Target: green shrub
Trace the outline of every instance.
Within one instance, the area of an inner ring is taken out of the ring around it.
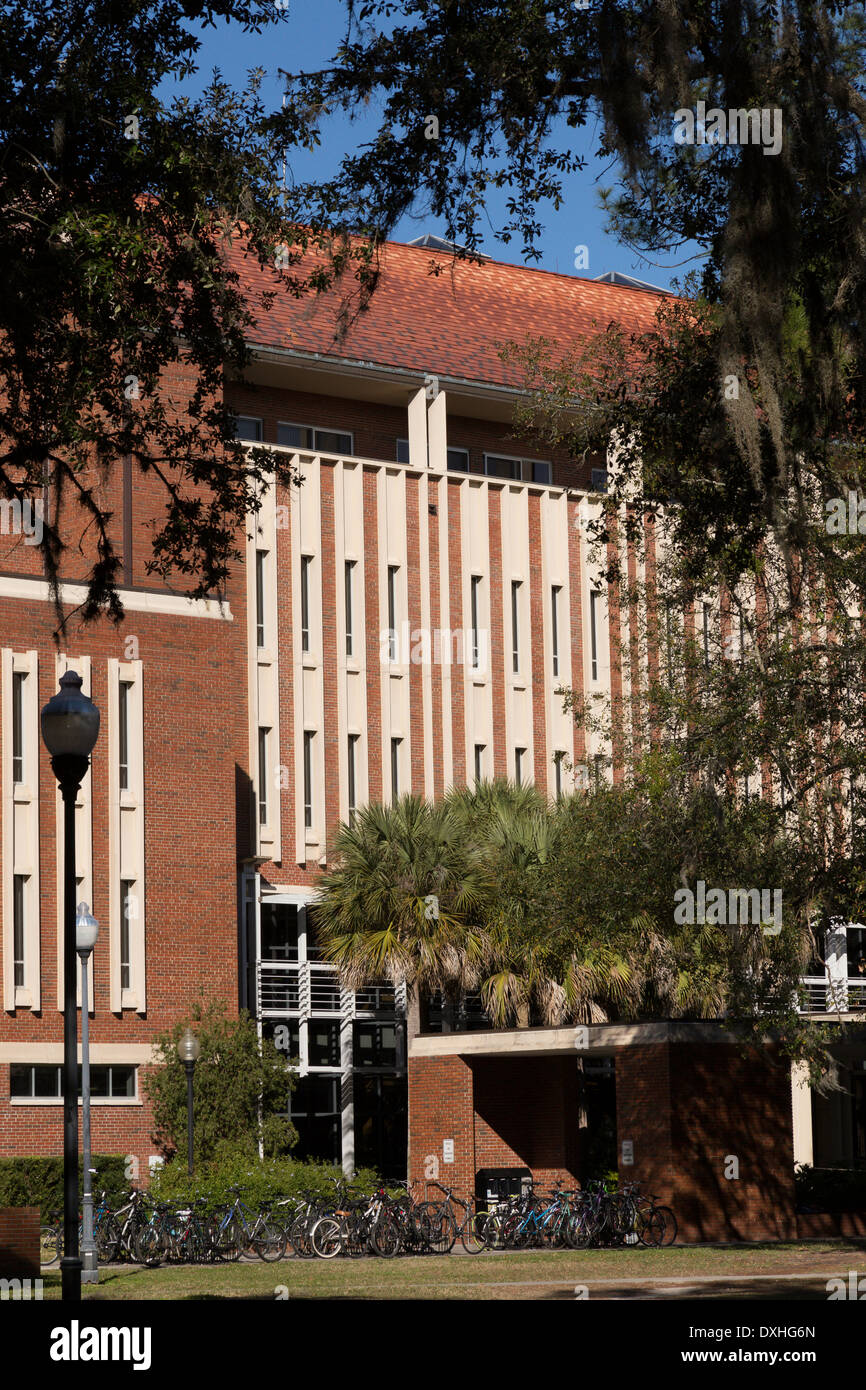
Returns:
[[[293,1160],[289,1158],[251,1160],[246,1152],[223,1149],[220,1158],[200,1166],[191,1180],[188,1175],[185,1161],[179,1155],[154,1173],[149,1190],[156,1200],[185,1204],[203,1197],[211,1208],[231,1203],[235,1195],[230,1188],[239,1187],[242,1202],[256,1210],[263,1202],[289,1196],[300,1198],[309,1191],[325,1201],[334,1197],[334,1181],[344,1181],[342,1168],[322,1162]],[[352,1178],[352,1187],[360,1192],[371,1193],[381,1180],[373,1169],[362,1169]]]
[[[795,1186],[797,1206],[801,1210],[811,1210],[831,1212],[866,1212],[866,1169],[818,1168],[805,1164],[795,1169]]]
[[[24,1156],[20,1157],[0,1158],[0,1207],[39,1206],[42,1221],[47,1221],[63,1210],[63,1157]],[[120,1205],[131,1184],[125,1175],[125,1155],[92,1155],[91,1166],[98,1171],[92,1180],[95,1197],[105,1189],[110,1205]],[[83,1164],[79,1158],[79,1201],[83,1186]]]

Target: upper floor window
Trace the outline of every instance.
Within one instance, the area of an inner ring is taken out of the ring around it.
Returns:
[[[447,447],[447,467],[449,471],[469,472],[469,450],[461,447]],[[398,462],[409,465],[410,461],[410,451],[408,439],[396,439],[396,458]]]
[[[589,594],[590,602],[590,644],[591,666],[591,679],[596,682],[599,677],[598,644],[598,606],[602,591],[592,589]]]
[[[118,758],[119,786],[120,790],[129,790],[130,775],[129,762],[129,702],[130,682],[120,680],[118,687]]]
[[[235,433],[237,439],[249,442],[261,443],[262,439],[262,420],[254,417],[238,416],[236,420]]]
[[[279,423],[277,429],[277,442],[279,446],[299,448],[337,455],[352,455],[354,451],[353,436],[351,432],[333,431],[310,426]]]
[[[471,663],[472,669],[477,670],[480,664],[479,622],[479,593],[482,580],[481,576],[473,575],[470,581],[471,657]]]
[[[562,589],[558,586],[551,586],[551,631],[552,653],[552,672],[554,677],[558,677],[560,673],[559,640],[559,598]]]
[[[302,652],[310,652],[310,573],[312,562],[312,556],[302,555],[301,561],[300,599],[301,613],[301,646]]]
[[[264,576],[266,552],[257,549],[256,554],[256,640],[258,648],[263,648],[265,644],[265,611],[264,588]]]
[[[389,648],[389,659],[392,663],[397,661],[396,597],[396,585],[399,566],[389,565],[387,572],[387,594],[388,616]]]
[[[531,482],[549,484],[552,480],[551,462],[490,454],[484,454],[484,472],[489,476],[513,480],[522,480]]]
[[[520,667],[519,628],[519,611],[520,593],[522,585],[520,581],[511,581],[511,612],[512,634],[512,652],[513,672],[518,674]]]
[[[27,672],[13,671],[12,680],[12,779],[15,784],[24,782],[24,725],[23,721],[24,699],[24,684],[27,679]]]
[[[344,577],[345,583],[345,620],[346,642],[346,656],[353,656],[354,635],[353,595],[355,562],[346,560],[345,565]]]

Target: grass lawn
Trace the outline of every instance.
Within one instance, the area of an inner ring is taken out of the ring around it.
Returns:
[[[822,1276],[818,1283],[831,1276],[866,1266],[866,1241],[830,1241],[749,1246],[687,1247],[658,1250],[539,1251],[498,1253],[475,1256],[339,1259],[332,1261],[287,1259],[274,1264],[244,1263],[194,1267],[166,1267],[153,1270],[119,1265],[102,1269],[98,1286],[84,1286],[83,1299],[167,1300],[236,1298],[274,1300],[281,1285],[282,1297],[388,1299],[495,1299],[573,1297],[575,1285],[586,1285],[590,1296],[606,1297],[619,1282],[637,1281],[650,1286],[654,1280],[724,1279],[739,1276]],[[45,1299],[60,1299],[60,1274],[56,1269],[43,1271]],[[771,1288],[766,1281],[750,1287],[768,1296]],[[773,1296],[787,1297],[783,1281]],[[739,1296],[750,1296],[745,1287]]]

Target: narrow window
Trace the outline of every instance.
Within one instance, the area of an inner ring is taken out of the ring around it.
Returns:
[[[600,785],[605,779],[606,758],[604,754],[596,754],[594,758],[594,763],[596,782]]]
[[[359,735],[351,733],[348,737],[348,804],[349,822],[352,823],[356,810],[356,749]]]
[[[355,561],[345,561],[345,613],[346,635],[346,656],[353,656],[353,574]]]
[[[23,725],[24,683],[27,677],[27,672],[13,672],[12,684],[12,773],[13,783],[22,783],[24,779],[24,750]]]
[[[265,645],[264,590],[264,572],[266,551],[256,550],[256,633],[257,647],[262,649]]]
[[[16,987],[24,987],[24,952],[25,930],[24,905],[24,888],[26,876],[22,875],[13,875],[13,945],[14,983]]]
[[[258,734],[258,782],[259,804],[259,826],[266,826],[268,822],[268,800],[267,793],[268,771],[268,729],[260,727]]]
[[[120,790],[129,790],[129,696],[130,682],[120,681],[118,693],[118,736],[119,758],[119,784]]]
[[[561,590],[559,586],[553,586],[551,590],[551,619],[553,676],[558,677],[560,673],[559,648],[558,621],[559,597]]]
[[[396,603],[396,577],[399,567],[388,565],[387,577],[388,628],[389,632],[389,659],[392,663],[397,661]]]
[[[598,681],[598,653],[597,630],[597,603],[600,596],[600,591],[592,589],[590,593],[590,621],[591,677],[593,681]]]
[[[474,749],[475,783],[477,784],[483,780],[483,757],[486,745],[475,744]]]
[[[526,750],[524,747],[517,747],[515,750],[515,780],[518,786],[522,785],[523,781],[523,767]]]
[[[402,740],[398,738],[391,738],[391,777],[392,799],[395,804],[399,796],[399,757],[400,747]]]
[[[121,990],[127,990],[131,989],[131,937],[130,920],[134,911],[133,891],[134,887],[133,881],[122,880],[120,886],[120,907],[121,911],[120,932],[120,956]]]
[[[478,606],[479,589],[481,582],[481,576],[472,576],[470,589],[471,611],[471,661],[472,669],[479,669],[479,639]]]
[[[301,606],[301,644],[302,652],[310,652],[310,643],[309,580],[312,557],[304,554],[301,558],[301,590],[300,594]]]
[[[305,827],[309,829],[313,825],[312,804],[312,752],[314,733],[306,730],[304,736],[304,807]]]
[[[704,659],[706,668],[709,669],[710,661],[710,604],[703,603],[703,627]]]
[[[511,608],[513,673],[519,672],[519,636],[518,617],[519,593],[521,586],[521,581],[512,581],[511,588]]]
[[[555,779],[555,795],[557,800],[561,799],[562,791],[562,761],[564,754],[561,750],[554,753]]]

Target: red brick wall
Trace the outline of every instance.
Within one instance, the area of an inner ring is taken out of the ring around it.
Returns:
[[[794,1237],[794,1168],[790,1078],[787,1067],[771,1068],[761,1056],[743,1057],[736,1048],[720,1044],[633,1045],[616,1052],[617,1130],[621,1174],[637,1181],[675,1211],[680,1238],[689,1241],[785,1239]],[[634,1142],[634,1167],[621,1165],[622,1141]],[[725,1177],[736,1170],[732,1159],[737,1159],[739,1177]]]
[[[0,1278],[16,1277],[29,1278],[38,1278],[40,1274],[40,1212],[38,1207],[19,1207],[15,1208],[0,1208]]]
[[[472,1070],[459,1055],[441,1058],[410,1058],[408,1066],[409,1141],[408,1146],[408,1180],[423,1188],[424,1182],[437,1170],[427,1164],[430,1157],[438,1161],[439,1181],[465,1193],[473,1192],[476,1169]],[[443,1142],[446,1138],[454,1141],[454,1164],[443,1164]]]

